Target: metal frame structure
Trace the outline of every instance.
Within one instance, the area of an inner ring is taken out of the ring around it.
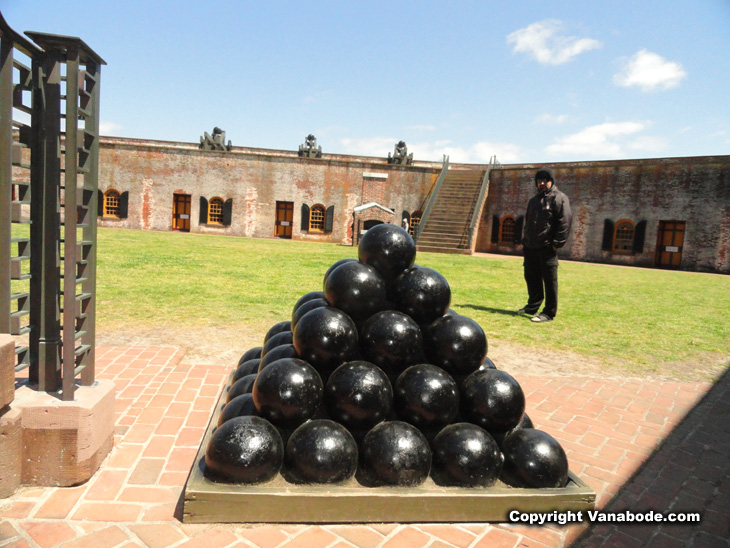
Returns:
[[[59,392],[64,401],[73,400],[77,378],[83,386],[94,383],[95,297],[96,261],[96,221],[97,215],[100,70],[105,61],[79,38],[27,31],[34,44],[11,29],[0,14],[0,332],[16,335],[17,372],[29,367],[29,382],[46,392]]]

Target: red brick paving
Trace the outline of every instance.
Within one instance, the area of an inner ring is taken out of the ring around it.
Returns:
[[[554,435],[565,447],[572,470],[596,491],[598,507],[703,511],[701,526],[630,527],[576,525],[535,527],[482,523],[448,524],[248,525],[181,524],[178,501],[218,395],[232,368],[183,364],[180,349],[163,347],[105,347],[97,349],[97,378],[115,380],[117,387],[115,447],[100,469],[86,484],[72,488],[23,487],[9,499],[0,500],[0,546],[53,548],[146,546],[152,548],[248,546],[254,548],[304,547],[431,548],[607,546],[681,546],[691,541],[695,546],[727,546],[730,529],[727,509],[730,505],[729,427],[730,375],[726,375],[686,420],[681,421],[710,388],[709,383],[651,382],[638,379],[606,379],[517,376],[527,397],[527,411],[536,425]],[[718,437],[718,424],[726,435]]]

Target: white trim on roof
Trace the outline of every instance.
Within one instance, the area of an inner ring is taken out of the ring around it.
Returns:
[[[379,208],[391,214],[395,213],[394,211],[376,202],[369,202],[358,206],[354,207],[353,211],[356,212],[362,211],[374,207]]]

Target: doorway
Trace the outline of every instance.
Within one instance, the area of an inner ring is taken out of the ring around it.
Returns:
[[[681,265],[681,261],[686,221],[660,221],[659,225],[656,255],[656,266],[660,268],[675,269],[679,269]]]
[[[280,238],[291,239],[292,235],[293,213],[293,202],[284,202],[276,201],[276,208],[275,236]]]
[[[191,195],[185,194],[173,194],[173,212],[172,229],[186,232],[190,231],[191,198]]]

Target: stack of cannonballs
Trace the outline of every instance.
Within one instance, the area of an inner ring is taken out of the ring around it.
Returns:
[[[415,265],[416,247],[409,233],[394,224],[380,224],[364,233],[358,248],[359,259],[344,259],[333,264],[325,273],[323,290],[304,294],[293,307],[292,319],[275,324],[267,333],[262,346],[244,353],[232,378],[225,405],[205,453],[205,475],[213,481],[247,484],[266,482],[280,474],[291,483],[337,484],[353,479],[363,486],[419,486],[430,476],[440,486],[487,487],[500,479],[512,487],[564,487],[569,479],[566,453],[552,436],[534,428],[525,412],[525,396],[514,377],[496,368],[487,356],[487,338],[478,323],[449,309],[452,292],[446,279],[435,270]]]

